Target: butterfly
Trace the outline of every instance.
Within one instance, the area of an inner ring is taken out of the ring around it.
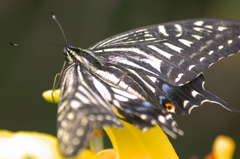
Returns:
[[[67,45],[63,50],[66,67],[62,70],[60,89],[60,94],[57,115],[57,135],[60,152],[65,156],[74,156],[83,148],[87,147],[89,141],[95,127],[108,126],[113,127],[122,128],[121,119],[135,126],[144,132],[155,126],[160,126],[165,133],[174,138],[178,135],[183,135],[183,131],[178,128],[176,121],[172,118],[172,114],[184,115],[188,115],[194,107],[198,107],[205,102],[215,103],[230,111],[239,113],[239,111],[229,106],[222,100],[204,89],[205,80],[202,73],[213,64],[225,57],[238,53],[240,49],[240,22],[226,19],[191,19],[153,25],[131,30],[111,37],[101,41],[88,49],[83,49],[78,47]],[[53,18],[58,22],[53,14]]]

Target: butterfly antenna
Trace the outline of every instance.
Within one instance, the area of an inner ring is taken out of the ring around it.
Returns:
[[[16,47],[21,46],[32,46],[45,45],[52,45],[63,46],[64,48],[65,45],[53,43],[44,43],[30,44],[17,44],[10,42],[9,43],[9,44]]]
[[[68,45],[68,41],[67,40],[63,29],[61,25],[57,19],[53,11],[52,13],[52,17],[54,20],[58,25],[61,30],[62,33],[67,45]]]

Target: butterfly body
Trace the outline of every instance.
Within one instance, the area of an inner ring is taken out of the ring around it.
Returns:
[[[240,111],[230,107],[219,98],[204,89],[205,80],[202,74],[203,71],[222,58],[237,53],[240,49],[240,22],[230,20],[218,19],[197,19],[195,20],[186,20],[144,27],[113,36],[98,43],[88,49],[83,49],[72,46],[68,46],[64,48],[64,54],[67,65],[63,72],[60,86],[61,92],[58,107],[58,137],[60,150],[64,156],[73,156],[80,150],[86,146],[91,137],[92,133],[94,127],[99,126],[122,127],[120,119],[114,112],[118,113],[122,119],[134,125],[143,131],[143,132],[156,125],[160,126],[167,134],[175,138],[178,135],[184,134],[177,126],[176,122],[172,118],[171,113],[182,115],[189,115],[192,109],[199,106],[205,102],[217,103],[229,111],[238,112]]]

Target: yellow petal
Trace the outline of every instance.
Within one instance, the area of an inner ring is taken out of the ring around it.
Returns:
[[[232,159],[234,151],[236,146],[235,147],[235,143],[232,138],[225,136],[221,135],[217,137],[214,142],[213,147],[213,152],[215,159]]]
[[[116,157],[114,149],[106,149],[104,150],[99,152],[97,155],[100,159],[116,159]]]
[[[43,96],[45,100],[51,103],[58,103],[59,99],[60,91],[60,89],[57,89],[53,91],[52,90],[48,90],[43,92],[42,96]],[[54,101],[53,99],[54,97]],[[52,93],[53,92],[53,95]]]
[[[120,130],[115,128],[104,128],[110,139],[115,150],[117,159],[150,159],[161,158],[178,159],[178,157],[175,151],[164,132],[157,126],[151,129],[144,133],[139,130],[132,125],[125,122],[122,122],[124,126],[124,129]]]
[[[157,126],[151,129],[144,133],[139,130],[132,125],[125,122],[123,122],[124,126],[124,130],[120,130],[116,128],[104,128],[110,139],[115,150],[116,155],[116,159],[144,159],[165,158],[178,159],[178,157],[175,151],[164,132]],[[45,99],[50,97],[51,100],[51,93],[44,95],[45,100],[49,101],[49,99]],[[105,154],[109,152],[107,151],[106,150]],[[59,98],[59,96],[57,97],[55,98]]]
[[[30,159],[28,158],[35,159],[64,159],[66,158],[62,157],[58,150],[57,143],[57,139],[54,137],[50,135],[42,133],[34,132],[24,132],[22,131],[14,133],[4,130],[0,130],[0,158],[9,159]],[[67,158],[70,159],[99,159],[95,154],[88,150],[83,150],[83,152],[77,156],[72,158]]]

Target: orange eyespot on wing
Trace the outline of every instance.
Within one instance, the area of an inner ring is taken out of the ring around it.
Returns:
[[[175,106],[174,105],[170,103],[166,103],[165,106],[167,111],[173,113],[175,112]]]

